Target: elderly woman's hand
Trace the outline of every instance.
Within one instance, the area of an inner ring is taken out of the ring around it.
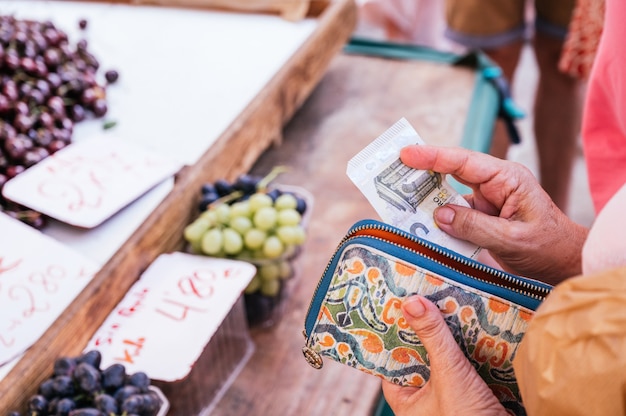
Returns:
[[[495,415],[507,415],[506,411],[459,348],[436,305],[421,296],[411,296],[403,302],[402,309],[405,318],[427,350],[430,362],[430,379],[422,388],[402,387],[386,381],[382,383],[383,393],[395,416],[417,416],[421,415],[454,416],[470,415],[474,416]]]
[[[401,159],[405,164],[414,168],[449,174],[473,190],[466,198],[472,208],[448,205],[438,208],[435,212],[435,221],[441,229],[453,236],[487,248],[490,254],[505,270],[555,284],[581,272],[581,251],[588,232],[586,228],[571,221],[563,212],[558,209],[530,171],[521,164],[496,158],[489,155],[460,148],[438,147],[422,145],[410,145],[401,150]]]

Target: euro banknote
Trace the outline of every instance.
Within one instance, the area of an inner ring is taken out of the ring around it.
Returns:
[[[466,241],[455,238],[441,230],[436,224],[433,217],[434,211],[437,207],[447,204],[470,206],[467,202],[454,188],[441,173],[431,171],[414,169],[404,164],[400,159],[400,150],[407,145],[425,143],[405,118],[402,118],[348,162],[347,175],[364,195],[384,222],[393,225],[410,233],[468,257],[475,258],[480,251],[480,247]]]

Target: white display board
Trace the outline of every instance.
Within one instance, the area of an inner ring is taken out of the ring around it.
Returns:
[[[100,62],[99,76],[103,79],[105,70],[114,69],[120,73],[118,81],[107,88],[108,113],[103,119],[87,120],[75,125],[73,140],[77,142],[96,136],[111,135],[161,154],[182,165],[193,165],[241,113],[316,29],[318,21],[312,18],[292,23],[276,15],[228,12],[213,10],[115,4],[103,2],[0,0],[0,12],[21,19],[49,20],[66,33],[73,44],[82,38],[88,41],[88,49]],[[173,177],[168,179],[94,229],[84,230],[53,220],[44,232],[102,265],[107,261],[167,195],[173,186]],[[115,121],[115,126],[109,130],[103,130],[104,121]],[[87,27],[81,31],[78,23],[80,19],[87,19]]]
[[[84,38],[88,43],[88,50],[96,56],[101,64],[101,76],[107,69],[116,69],[120,75],[119,80],[107,90],[109,112],[105,119],[117,122],[112,130],[117,136],[161,152],[183,164],[194,164],[198,159],[238,116],[315,30],[319,21],[312,19],[290,22],[277,15],[227,12],[198,9],[127,5],[92,2],[11,0],[0,2],[0,12],[24,19],[50,20],[67,33],[72,43]],[[102,129],[102,123],[82,122],[75,127],[75,139],[81,140]],[[78,21],[84,18],[89,22],[85,30],[79,29]]]

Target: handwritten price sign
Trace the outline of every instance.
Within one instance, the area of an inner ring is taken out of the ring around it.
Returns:
[[[93,228],[101,223],[163,180],[179,170],[180,165],[157,154],[112,136],[99,136],[72,144],[40,162],[6,183],[3,189],[3,196],[7,198],[69,224],[86,228]]]
[[[85,350],[98,349],[102,354],[102,366],[106,367],[114,363],[123,363],[129,372],[144,371],[153,378],[166,381],[175,381],[185,377],[209,341],[256,272],[256,268],[251,263],[180,253],[160,255],[143,274],[94,335]]]
[[[38,231],[4,214],[0,213],[0,281],[0,364],[4,364],[16,356],[22,353],[36,341],[72,301],[91,279],[97,269],[94,264],[79,254]]]

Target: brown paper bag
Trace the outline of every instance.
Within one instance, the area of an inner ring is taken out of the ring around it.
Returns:
[[[538,309],[521,343],[514,360],[514,368],[524,403],[529,415],[569,415],[626,415],[626,268],[619,268],[593,275],[572,278],[558,285]]]

